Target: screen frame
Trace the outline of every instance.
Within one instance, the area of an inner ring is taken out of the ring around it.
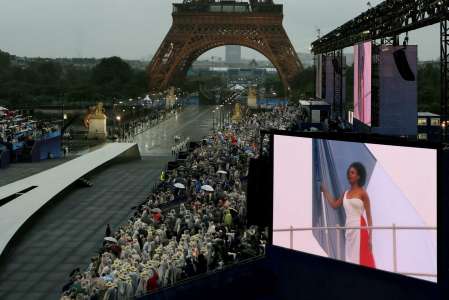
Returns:
[[[261,137],[269,135],[269,145],[270,173],[272,185],[271,200],[272,206],[271,215],[273,215],[274,196],[273,194],[274,188],[273,184],[274,176],[274,136],[286,136],[304,138],[330,140],[348,142],[366,143],[391,146],[432,149],[437,151],[437,282],[435,283],[420,279],[399,274],[385,270],[373,269],[305,252],[297,250],[287,250],[297,252],[309,257],[315,259],[328,263],[351,265],[355,266],[358,270],[366,272],[375,272],[379,276],[398,276],[403,280],[409,280],[410,283],[417,282],[426,282],[436,286],[445,294],[449,294],[449,237],[448,222],[449,215],[444,212],[449,212],[449,145],[428,141],[413,141],[400,138],[362,134],[357,134],[322,132],[297,132],[278,130],[261,131]],[[273,217],[271,217],[270,238],[270,245],[273,246]]]

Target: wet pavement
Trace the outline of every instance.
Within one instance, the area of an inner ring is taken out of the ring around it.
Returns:
[[[181,113],[159,124],[147,131],[134,137],[132,141],[138,144],[141,155],[144,156],[162,155],[171,154],[171,148],[174,144],[174,138],[176,135],[181,137],[181,141],[189,137],[193,141],[199,141],[205,135],[206,135],[213,125],[212,113],[213,107],[196,106],[198,107],[188,107]]]
[[[63,158],[59,159],[55,159],[47,160],[39,162],[31,163],[11,163],[7,169],[0,169],[0,187],[11,183],[16,181],[36,174],[52,168],[57,166],[68,161],[70,158]]]
[[[90,258],[100,248],[107,222],[111,224],[113,230],[125,222],[133,212],[131,207],[141,203],[149,193],[152,187],[159,179],[160,172],[172,158],[171,151],[175,135],[181,136],[181,140],[189,136],[193,140],[198,140],[207,134],[212,124],[212,108],[190,107],[176,117],[167,120],[134,138],[142,152],[142,159],[126,163],[112,165],[99,171],[89,179],[94,185],[90,188],[75,188],[39,213],[16,237],[8,250],[0,261],[0,299],[59,299],[61,288],[68,280],[68,274],[76,267],[87,268]]]

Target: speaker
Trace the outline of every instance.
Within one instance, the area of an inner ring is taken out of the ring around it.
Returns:
[[[273,206],[272,208],[273,183],[270,159],[266,158],[259,159],[250,159],[247,189],[247,217],[248,225],[257,225],[261,229],[268,227],[268,228],[272,228]]]
[[[342,73],[342,69],[339,62],[337,58],[333,58],[332,61],[333,66],[334,70],[336,73],[341,75]]]
[[[407,81],[413,81],[417,80],[408,62],[408,60],[404,49],[398,49],[400,50],[396,50],[393,54],[396,66],[403,79]]]

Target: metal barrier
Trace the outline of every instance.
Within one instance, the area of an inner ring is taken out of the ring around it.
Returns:
[[[424,277],[428,277],[437,278],[437,274],[418,273],[408,272],[399,272],[397,264],[398,259],[397,254],[397,231],[412,230],[432,230],[436,231],[438,227],[422,226],[397,226],[395,223],[391,226],[348,226],[339,226],[315,227],[311,227],[295,228],[291,226],[287,229],[274,229],[273,233],[289,232],[290,239],[289,246],[290,244],[290,249],[294,250],[293,242],[294,240],[294,232],[315,231],[325,230],[328,236],[329,230],[336,230],[337,236],[338,238],[336,239],[337,243],[336,247],[337,249],[337,257],[340,258],[341,256],[339,252],[340,250],[340,235],[342,230],[351,229],[362,230],[360,229],[373,230],[392,230],[392,239],[393,245],[392,249],[393,253],[393,272],[404,275],[411,276]]]
[[[254,257],[232,263],[224,266],[218,270],[211,271],[180,280],[169,286],[152,291],[140,296],[136,296],[136,299],[142,300],[151,299],[175,299],[174,296],[180,291],[185,292],[185,289],[190,289],[201,292],[201,286],[205,286],[208,287],[217,285],[217,281],[220,286],[224,286],[230,282],[229,279],[226,283],[224,278],[231,278],[234,280],[239,277],[240,273],[247,274],[255,265],[266,262],[266,255],[259,255]],[[253,274],[256,279],[258,274]]]

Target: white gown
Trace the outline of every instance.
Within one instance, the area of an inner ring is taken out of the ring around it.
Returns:
[[[361,229],[345,229],[345,261],[356,264],[360,264],[361,240]],[[364,213],[364,204],[362,200],[358,198],[347,199],[347,190],[344,195],[343,201],[343,205],[346,215],[346,220],[345,227],[361,227],[361,218]]]

